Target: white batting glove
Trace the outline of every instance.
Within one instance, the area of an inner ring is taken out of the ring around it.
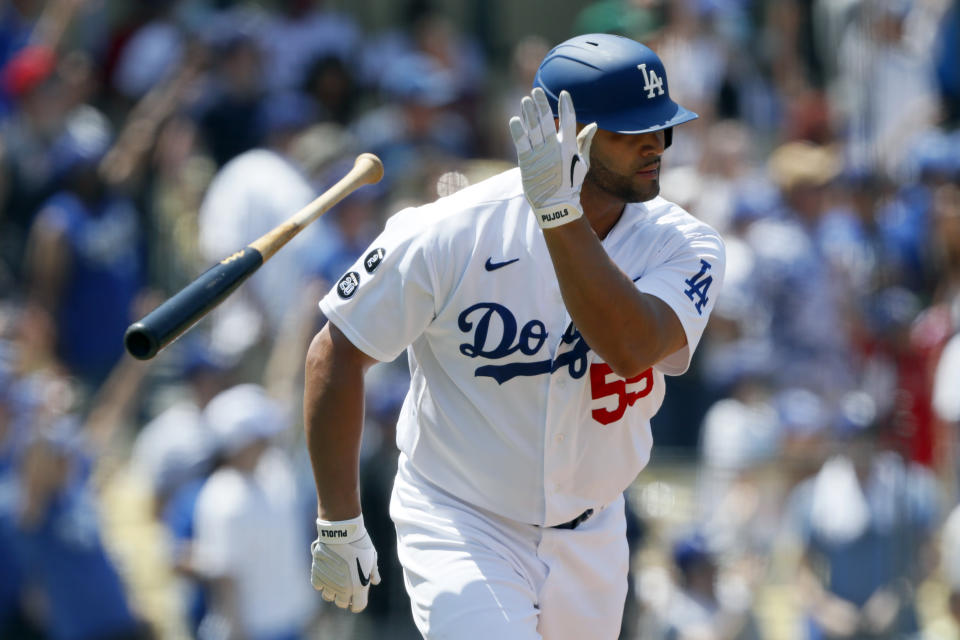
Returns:
[[[589,124],[576,134],[576,118],[571,96],[567,91],[562,91],[559,98],[559,133],[543,88],[536,87],[529,97],[524,97],[521,102],[522,117],[512,117],[509,126],[517,151],[525,196],[533,209],[541,228],[557,227],[581,217],[580,192],[584,178],[589,168],[589,150],[597,127],[596,123]]]
[[[381,583],[377,563],[377,553],[364,526],[362,514],[354,519],[334,522],[317,519],[318,538],[311,544],[312,562],[311,581],[314,588],[320,592],[324,600],[334,602],[339,608],[348,608],[354,613],[362,611],[367,606],[369,585]]]

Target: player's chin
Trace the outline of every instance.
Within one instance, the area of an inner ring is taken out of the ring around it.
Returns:
[[[635,197],[634,202],[645,202],[656,198],[660,192],[660,188],[659,177],[651,180],[645,180],[635,188]]]

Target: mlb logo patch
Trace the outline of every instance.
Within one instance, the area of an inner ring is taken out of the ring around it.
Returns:
[[[349,299],[355,292],[360,283],[359,273],[355,272],[348,272],[339,281],[336,288],[339,296],[344,299]]]

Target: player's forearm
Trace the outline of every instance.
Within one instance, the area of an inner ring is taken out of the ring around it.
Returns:
[[[638,291],[629,277],[612,262],[585,218],[543,231],[565,305],[575,325],[591,348],[620,376],[632,378],[684,346],[685,336],[678,320],[665,303]]]
[[[363,418],[363,377],[366,364],[351,351],[352,347],[337,329],[329,324],[313,339],[308,351],[305,371],[304,418],[307,445],[313,469],[318,498],[318,514],[322,519],[334,521],[350,519],[360,514],[358,467]]]

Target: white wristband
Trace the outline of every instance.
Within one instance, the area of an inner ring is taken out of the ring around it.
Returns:
[[[542,229],[556,227],[573,221],[584,215],[579,207],[569,204],[558,204],[547,207],[539,208],[534,210],[538,223]]]
[[[317,518],[316,522],[318,533],[318,540],[326,544],[346,544],[351,543],[362,538],[366,533],[362,514],[355,518],[342,521],[328,521]]]

